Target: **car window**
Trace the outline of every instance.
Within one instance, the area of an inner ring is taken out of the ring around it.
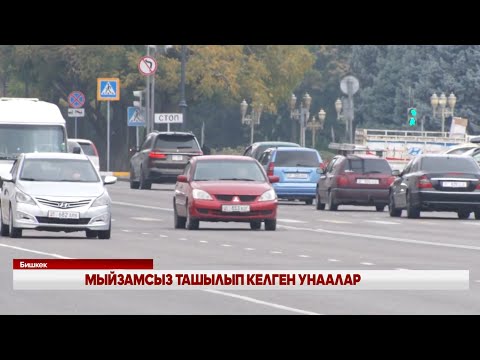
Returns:
[[[475,162],[471,157],[426,157],[421,160],[421,166],[422,171],[429,172],[468,172],[475,173],[479,172],[478,166]]]
[[[161,134],[157,136],[154,147],[156,149],[172,149],[176,150],[177,149],[196,150],[200,150],[198,143],[193,135],[173,135]]]
[[[365,159],[361,158],[355,159],[351,158],[346,161],[345,172],[352,172],[361,174],[376,173],[386,173],[390,174],[392,170],[390,166],[386,160],[378,159]]]
[[[250,147],[252,146],[248,147],[244,153],[244,156],[248,156],[251,157],[252,153],[252,147]]]
[[[12,173],[12,178],[15,179],[17,174],[17,170],[19,165],[19,161],[17,160],[16,159],[10,171],[11,175]]]
[[[249,161],[221,160],[205,160],[197,162],[193,178],[194,181],[205,181],[228,180],[265,181],[266,181],[265,175],[257,162]]]
[[[80,146],[85,154],[89,156],[97,156],[97,154],[95,152],[93,145],[89,143],[81,143]]]
[[[260,158],[259,162],[263,165],[267,165],[270,159],[271,153],[272,152],[264,152]]]
[[[275,166],[282,167],[319,167],[321,160],[316,152],[312,151],[277,151],[275,158]]]
[[[473,159],[480,163],[480,152],[478,152],[471,157],[475,158]]]
[[[447,151],[447,154],[455,155],[456,154],[462,154],[469,150],[470,150],[476,147],[463,147],[453,150]]]
[[[191,166],[191,165],[190,161],[189,164],[188,162],[186,166],[185,166],[183,174],[187,176],[188,176]]]
[[[339,159],[340,158],[333,158],[329,163],[327,166],[326,171],[328,173],[332,172],[333,167],[335,164]]]
[[[100,181],[96,171],[92,164],[89,160],[59,159],[36,159],[25,159],[20,170],[20,180],[27,181],[39,181],[62,182],[96,182]]]
[[[141,150],[145,150],[150,149],[153,141],[153,137],[151,134],[150,137],[149,135],[143,144],[141,148]]]

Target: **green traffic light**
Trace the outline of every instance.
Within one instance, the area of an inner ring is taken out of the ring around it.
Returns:
[[[411,110],[410,108],[410,112],[411,116],[416,116],[417,114],[417,113],[416,109],[412,108]]]
[[[409,126],[414,126],[416,125],[416,121],[415,118],[410,118],[409,121]]]

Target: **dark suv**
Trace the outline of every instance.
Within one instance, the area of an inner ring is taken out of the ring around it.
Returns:
[[[189,132],[162,132],[154,131],[147,136],[142,146],[132,157],[130,161],[130,188],[135,189],[151,189],[152,183],[176,183],[177,175],[182,174],[185,167],[191,157],[203,154],[199,144],[194,134]]]

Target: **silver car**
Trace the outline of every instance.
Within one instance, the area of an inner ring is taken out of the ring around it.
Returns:
[[[117,178],[112,176],[106,176],[103,182],[99,173],[85,154],[58,153],[30,153],[20,155],[15,162],[9,174],[2,176],[0,231],[2,236],[9,235],[13,238],[22,237],[22,229],[31,229],[49,231],[62,231],[66,232],[85,231],[87,238],[109,239],[111,235],[111,200],[104,185],[116,183]]]

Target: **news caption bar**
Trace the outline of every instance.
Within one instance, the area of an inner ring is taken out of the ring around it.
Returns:
[[[469,290],[469,270],[463,270],[155,270],[153,259],[13,259],[13,290],[195,290],[206,289],[229,290]]]

